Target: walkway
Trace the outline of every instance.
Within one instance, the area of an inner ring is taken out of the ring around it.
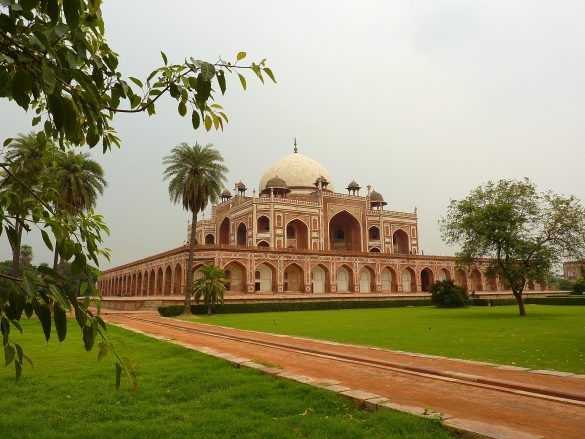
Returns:
[[[585,376],[543,371],[530,371],[520,368],[393,351],[227,328],[166,318],[148,312],[118,313],[104,315],[105,320],[159,337],[168,338],[200,350],[208,349],[272,365],[291,374],[300,375],[322,382],[330,380],[332,390],[356,389],[374,394],[370,400],[377,396],[387,398],[393,407],[413,412],[427,407],[443,415],[446,424],[484,433],[490,437],[513,437],[582,438],[585,430]]]

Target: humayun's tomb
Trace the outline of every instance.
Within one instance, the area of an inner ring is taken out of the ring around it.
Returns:
[[[244,183],[236,182],[233,194],[225,189],[220,203],[211,207],[211,218],[198,221],[194,268],[194,278],[201,276],[200,269],[204,264],[215,264],[225,271],[230,293],[246,294],[267,292],[274,293],[330,294],[335,293],[399,293],[403,295],[428,292],[434,280],[452,279],[472,292],[491,292],[506,291],[507,287],[499,280],[485,275],[486,261],[478,260],[474,268],[458,267],[453,257],[421,255],[416,212],[400,212],[386,209],[387,203],[382,195],[368,186],[365,190],[355,181],[350,182],[343,193],[337,191],[331,175],[320,163],[298,152],[295,141],[294,152],[282,158],[267,169],[261,177],[258,194],[254,189],[251,197]],[[104,296],[184,296],[188,250],[188,243],[174,249],[104,271],[98,282],[98,288]]]

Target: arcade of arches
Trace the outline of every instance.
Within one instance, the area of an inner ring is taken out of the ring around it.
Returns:
[[[317,262],[306,260],[298,262],[293,261],[276,264],[276,261],[259,259],[251,264],[245,260],[238,259],[219,262],[225,273],[229,291],[235,293],[274,292],[301,293],[427,293],[436,280],[454,279],[455,283],[466,288],[470,292],[483,292],[508,291],[507,285],[496,278],[491,278],[479,269],[467,270],[453,266],[403,265],[399,263],[382,264],[375,261],[371,263],[336,263],[332,260]],[[129,266],[125,273],[105,272],[98,282],[98,287],[104,296],[176,296],[183,295],[186,281],[186,260],[178,260],[159,266],[152,266],[134,269]],[[197,262],[194,267],[194,281],[202,276],[201,268],[205,263]]]

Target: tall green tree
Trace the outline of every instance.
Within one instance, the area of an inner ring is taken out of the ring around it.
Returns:
[[[204,61],[191,57],[181,57],[181,62],[173,62],[161,51],[162,63],[143,78],[127,76],[118,69],[119,57],[106,40],[100,0],[43,0],[39,1],[1,0],[0,5],[0,98],[14,103],[32,115],[32,126],[39,126],[38,140],[56,142],[64,152],[76,146],[94,147],[100,143],[104,153],[120,143],[113,122],[117,113],[154,115],[160,98],[174,99],[179,116],[187,116],[193,128],[222,129],[228,118],[216,99],[227,91],[228,76],[237,75],[241,86],[246,89],[247,73],[254,75],[263,82],[268,77],[275,83],[274,75],[264,60],[248,63],[246,52],[240,52],[231,60]],[[29,219],[28,224],[39,229],[47,247],[52,251],[56,241],[61,257],[72,266],[75,276],[85,269],[89,260],[97,266],[99,257],[109,258],[109,250],[101,248],[103,235],[109,233],[102,217],[89,210],[74,215],[68,210],[54,209],[52,192],[38,190],[14,173],[8,161],[0,160],[0,167],[4,172],[0,182],[0,224],[14,248],[16,241],[16,226],[10,208],[22,205],[19,215]],[[126,372],[135,390],[136,383],[130,363],[118,355],[108,338],[103,320],[89,309],[89,302],[79,302],[58,272],[47,267],[42,267],[40,280],[34,282],[25,276],[1,274],[0,278],[11,285],[11,293],[0,294],[0,327],[4,351],[17,354],[5,357],[15,366],[17,380],[22,372],[23,358],[22,347],[12,342],[9,333],[11,325],[18,324],[23,307],[41,320],[48,341],[53,318],[60,339],[65,338],[64,313],[74,307],[77,322],[82,331],[85,348],[91,350],[96,340],[100,341],[99,359],[109,351],[115,356],[117,385],[122,371]],[[80,286],[88,295],[99,296],[92,282],[86,282]],[[12,138],[4,140],[4,146],[11,144]]]
[[[74,214],[92,209],[96,205],[98,196],[103,194],[104,190],[107,186],[107,182],[104,176],[104,170],[98,162],[90,158],[90,154],[82,152],[80,154],[70,150],[66,152],[59,151],[55,157],[55,165],[53,181],[53,186],[59,196],[54,203],[56,209],[62,211],[70,211]],[[58,257],[58,246],[56,242],[55,247],[53,269],[57,269]]]
[[[219,303],[223,303],[224,297],[224,293],[227,288],[227,282],[224,271],[220,267],[213,265],[207,265],[201,268],[201,270],[203,276],[194,282],[193,294],[197,304],[202,297],[207,308],[208,315],[211,315],[213,305]]]
[[[210,144],[203,147],[198,144],[190,146],[184,142],[172,149],[171,153],[163,158],[163,163],[166,167],[164,174],[164,181],[169,180],[169,194],[171,199],[175,204],[179,203],[192,214],[189,249],[187,269],[187,279],[185,291],[184,314],[191,314],[190,304],[193,285],[192,286],[194,248],[195,244],[197,220],[198,213],[204,210],[210,202],[216,202],[220,196],[226,179],[227,168],[223,164],[223,156]]]
[[[46,170],[55,148],[53,144],[45,137],[38,138],[35,133],[20,134],[7,145],[5,156],[6,164],[9,170],[2,172],[2,189],[6,192],[16,196],[11,196],[11,203],[5,207],[10,214],[13,221],[12,227],[7,231],[12,249],[12,264],[11,275],[16,276],[20,274],[21,244],[23,231],[27,226],[28,207],[33,201],[26,190],[15,178],[27,182],[28,186],[41,193],[48,174]],[[15,177],[11,178],[8,171]]]
[[[519,180],[506,180],[492,181],[475,189],[464,199],[451,201],[446,215],[440,222],[443,238],[447,243],[460,245],[458,256],[463,264],[473,264],[476,258],[490,258],[487,275],[500,277],[509,285],[517,301],[520,315],[526,316],[522,295],[526,283],[532,280],[545,285],[554,265],[566,257],[581,257],[585,248],[585,210],[574,196],[565,197],[548,191],[538,192],[536,186],[529,179]]]
[[[24,266],[30,266],[32,263],[34,257],[34,253],[32,248],[30,245],[26,244],[21,246],[20,257],[20,264]]]

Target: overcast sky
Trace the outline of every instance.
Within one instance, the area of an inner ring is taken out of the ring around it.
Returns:
[[[105,244],[112,250],[112,259],[101,266],[108,268],[181,245],[185,240],[189,214],[169,202],[166,182],[162,182],[162,158],[179,142],[213,143],[222,153],[229,168],[229,189],[237,179],[256,189],[264,169],[291,151],[293,137],[297,137],[300,151],[322,163],[329,170],[339,190],[354,178],[364,187],[369,183],[387,199],[389,210],[412,211],[418,207],[421,248],[427,254],[453,254],[455,249],[443,245],[437,224],[450,199],[463,197],[472,189],[490,179],[531,177],[541,188],[585,199],[585,2],[556,0],[456,1],[238,1],[107,1],[103,7],[108,42],[120,56],[122,73],[142,77],[161,64],[160,49],[173,61],[180,62],[186,57],[214,61],[220,56],[234,60],[237,52],[246,51],[252,59],[266,58],[279,83],[263,85],[249,77],[247,92],[242,91],[236,78],[229,78],[227,95],[219,99],[231,119],[224,132],[193,132],[189,118],[180,118],[173,100],[161,103],[155,117],[120,115],[115,121],[123,147],[103,156],[97,149],[92,156],[104,166],[109,186],[97,207],[112,231]],[[30,131],[30,117],[12,103],[0,102],[0,133],[3,138]],[[35,234],[23,238],[35,248],[35,262],[51,261],[50,254]],[[11,258],[8,244],[2,240],[0,259]]]

